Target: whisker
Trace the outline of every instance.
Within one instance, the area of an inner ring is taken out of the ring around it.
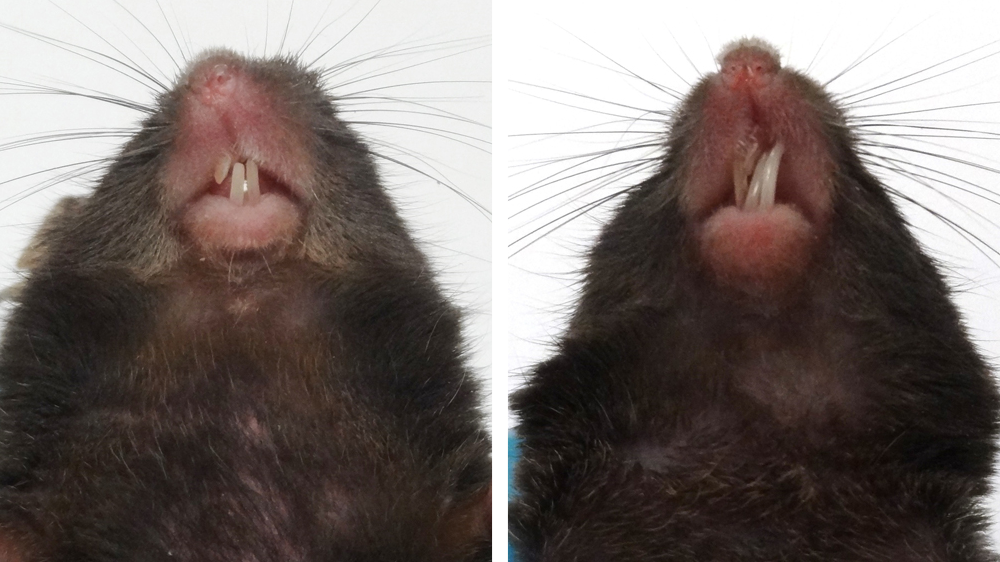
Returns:
[[[613,166],[628,165],[632,160],[600,166],[596,168],[587,168],[582,171],[571,174],[567,176],[565,174],[573,169],[590,164],[595,161],[606,157],[612,155],[641,148],[652,148],[656,149],[660,148],[660,143],[650,143],[644,146],[626,147],[603,151],[574,165],[563,168],[548,176],[514,192],[509,198],[509,200],[515,200],[521,197],[525,196],[559,181],[564,181],[571,178],[604,168]],[[552,162],[544,162],[546,166]],[[548,181],[554,178],[559,178],[552,181]]]
[[[0,22],[0,28],[8,30],[50,45],[56,48],[93,62],[133,81],[147,89],[151,89],[149,84],[145,83],[134,75],[123,71],[122,67],[142,75],[140,71],[117,59],[90,49],[65,42]],[[105,62],[101,59],[108,60],[119,66],[116,66]],[[85,54],[90,52],[93,56]]]
[[[646,44],[650,49],[667,69],[677,77],[689,90],[692,86],[692,84],[679,74],[674,67],[667,62],[647,39]],[[678,90],[664,86],[662,87],[670,92],[676,101],[679,101],[683,99],[683,93]],[[681,51],[685,57],[687,56],[682,49]]]
[[[317,31],[333,3],[327,3],[322,13],[316,18],[316,22],[303,44],[294,54],[297,59],[301,59],[305,53],[313,44],[326,30],[337,22],[348,13],[352,12],[361,0],[356,0],[342,15],[334,18],[334,20],[324,26],[321,30]]]
[[[375,151],[371,151],[372,154],[382,159],[400,166],[425,177],[443,186],[454,193],[474,207],[480,214],[487,218],[491,218],[491,212],[482,204],[469,195],[464,191],[448,182],[432,175],[423,170],[380,152]]]
[[[113,95],[99,92],[89,93],[82,91],[72,91],[54,87],[16,82],[9,80],[0,80],[0,86],[8,85],[23,89],[6,91],[0,90],[0,95],[62,95],[72,97],[79,97],[103,102],[148,114],[154,113],[154,108]]]
[[[386,76],[399,72],[423,66],[453,57],[462,55],[477,49],[483,48],[486,46],[479,46],[457,52],[444,55],[428,60],[417,62],[404,67],[387,71],[366,74],[361,77],[338,84],[338,88],[344,88],[364,81]]]
[[[337,63],[322,70],[321,75],[327,78],[373,61],[383,61],[401,57],[411,57],[422,54],[444,50],[452,46],[472,43],[474,39],[456,39],[429,43],[421,41],[403,41],[389,46],[359,54],[349,58],[341,60]]]
[[[157,35],[150,30],[148,26],[138,18],[129,10],[117,0],[111,0],[117,5],[134,21],[144,29],[149,35],[161,48],[170,59],[174,65],[177,71],[181,71],[181,66],[166,47],[162,43]]]
[[[368,97],[351,97],[349,98],[337,97],[337,101],[344,107],[352,107],[351,112],[360,105],[362,106],[366,103],[377,102],[387,104],[399,104],[416,106],[422,109],[426,109],[437,114],[461,120],[466,120],[467,118],[456,113],[442,109],[425,102],[430,101],[443,101],[443,98],[433,98],[421,101],[413,98],[396,98],[384,96],[372,96]],[[486,126],[473,120],[470,122],[480,126],[486,127]],[[354,104],[344,104],[343,101],[354,102]]]
[[[943,127],[927,125],[913,125],[902,123],[878,122],[857,123],[853,126],[860,129],[870,129],[863,131],[865,135],[874,136],[874,135],[905,139],[926,138],[955,139],[996,140],[1000,140],[1000,134],[989,131],[951,127]],[[930,132],[926,133],[897,133],[886,131],[881,129],[915,129],[919,131],[938,131],[942,133],[956,133],[954,134],[942,134]]]
[[[156,3],[158,9],[171,35],[178,50],[182,57],[182,60],[186,63],[193,58],[193,53],[185,53],[185,52],[178,38],[177,32],[174,28],[169,19],[165,13],[161,1],[157,0]],[[178,71],[181,68],[178,64]],[[177,65],[176,60],[173,64]]]
[[[600,56],[614,65],[618,67],[634,78],[648,85],[661,92],[677,99],[680,99],[677,93],[669,90],[646,78],[637,74],[590,44],[579,37],[566,31],[577,40],[595,52]]]
[[[933,68],[946,64],[952,61],[1000,42],[999,40],[989,44],[945,60],[924,69],[887,82],[872,88],[838,98],[844,104],[854,103],[847,100],[867,94],[879,89],[888,87],[896,83],[929,71]],[[856,103],[863,103],[867,101],[878,97],[923,83],[948,74],[991,57],[998,55],[1000,51],[996,51],[972,61],[963,64],[955,68],[946,70],[933,75],[880,92],[856,100]]]
[[[463,134],[436,127],[432,127],[419,125],[373,121],[352,121],[353,124],[380,127],[396,128],[418,132],[450,140],[484,153],[489,154],[489,150],[461,139],[469,139],[488,144],[489,142],[475,136]]]
[[[135,134],[136,129],[110,129],[108,130],[78,130],[56,131],[20,139],[9,141],[5,143],[0,143],[0,152],[9,150],[55,142],[103,138],[129,139]]]
[[[663,112],[654,110],[650,110],[626,104],[614,102],[607,100],[558,88],[527,83],[511,80],[510,83],[553,92],[597,102],[629,110],[654,114],[663,114]],[[607,115],[624,118],[626,116],[607,113]]]
[[[390,114],[399,114],[434,118],[454,121],[470,125],[478,128],[489,129],[491,128],[487,125],[479,122],[473,119],[453,114],[436,113],[427,111],[421,111],[398,109],[392,109],[376,108],[364,109],[352,108],[344,113],[367,113]],[[483,139],[479,139],[488,144],[490,142]]]
[[[545,235],[549,235],[567,224],[597,208],[626,194],[635,189],[635,186],[630,186],[581,207],[572,211],[559,216],[554,219],[547,222],[513,241],[510,245],[515,250],[507,257],[512,258],[533,245],[545,236],[537,236],[532,240],[528,240],[533,236],[543,231]],[[521,247],[516,247],[521,243]]]
[[[111,161],[106,158],[84,161],[65,165],[55,166],[6,180],[0,182],[0,186],[31,177],[50,173],[57,170],[70,168],[69,172],[61,174],[21,191],[15,193],[0,200],[0,211],[4,210],[45,189],[59,183],[98,171]]]
[[[858,58],[853,62],[849,64],[846,68],[821,85],[826,91],[832,83],[889,47],[904,36],[914,28],[911,28],[876,49],[872,51],[884,35],[889,30],[886,27],[881,34],[873,41],[870,47],[860,54]]]
[[[288,14],[285,27],[277,50],[277,54],[279,54],[283,51],[286,40],[288,36],[294,9],[294,0],[291,0],[289,7]]]
[[[127,67],[150,80],[160,91],[167,91],[167,85],[159,80],[151,74],[143,69],[133,60],[104,37],[71,13],[60,6],[56,5],[56,7],[83,27],[93,35],[102,41],[121,56],[129,63]]]
[[[318,62],[349,37],[350,37],[355,30],[366,21],[370,14],[378,7],[379,3],[378,0],[352,28],[345,33],[337,42],[322,53],[306,66],[312,67],[316,66]]]
[[[619,177],[627,177],[636,171],[646,169],[651,164],[659,163],[659,158],[648,158],[631,160],[625,163],[616,163],[589,169],[583,172],[559,179],[558,182],[566,181],[576,176],[598,171],[605,168],[613,168],[609,173],[599,177],[598,179],[619,179]],[[587,183],[572,186],[529,205],[511,214],[509,218],[514,218],[538,206],[579,189]],[[597,188],[591,188],[583,192],[580,197],[586,196],[594,190],[604,186],[599,184]],[[549,182],[546,186],[555,184],[556,182]]]
[[[887,187],[888,192],[901,200],[909,202],[935,218],[951,229],[968,242],[975,249],[995,266],[1000,265],[990,254],[982,249],[985,248],[995,254],[1000,255],[995,248],[979,236],[969,230],[941,213],[934,210],[915,199],[891,187]]]

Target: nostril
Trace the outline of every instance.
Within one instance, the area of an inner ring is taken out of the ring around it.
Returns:
[[[192,89],[203,103],[211,104],[230,95],[236,87],[238,68],[225,62],[218,62],[210,66],[203,67],[194,72],[191,79]]]
[[[771,45],[755,39],[744,39],[731,43],[725,47],[719,57],[722,78],[732,87],[759,86],[768,82],[781,68],[780,57],[777,52]]]

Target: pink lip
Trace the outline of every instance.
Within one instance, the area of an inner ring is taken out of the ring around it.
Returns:
[[[829,213],[832,167],[827,146],[820,131],[820,120],[814,109],[789,82],[783,71],[766,80],[742,78],[734,88],[725,74],[712,77],[701,107],[696,139],[690,149],[691,156],[684,187],[684,198],[692,216],[702,221],[722,208],[735,205],[733,173],[736,160],[745,156],[747,146],[756,143],[762,152],[781,142],[785,148],[778,170],[775,203],[793,206],[813,224],[824,223]]]
[[[268,170],[263,168],[259,170],[259,187],[261,195],[272,193],[285,197],[296,203],[301,203],[301,198],[298,192],[277,178]],[[199,191],[192,197],[190,201],[209,195],[223,197],[228,199],[230,194],[232,182],[232,175],[231,173],[220,183],[216,183],[213,178],[206,183],[203,189]]]
[[[189,233],[201,246],[220,249],[237,250],[258,249],[272,246],[277,243],[290,242],[299,230],[302,222],[302,210],[291,198],[275,192],[261,194],[261,200],[253,205],[235,205],[228,197],[207,193],[191,202],[183,211],[181,221]]]

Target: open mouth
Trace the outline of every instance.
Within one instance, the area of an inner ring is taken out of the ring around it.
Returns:
[[[266,171],[261,169],[253,159],[246,159],[242,161],[235,161],[231,155],[227,154],[219,158],[214,170],[214,183],[210,183],[205,192],[213,196],[226,197],[234,206],[253,206],[258,204],[264,195],[271,194],[284,197],[297,203],[298,199],[291,188]]]
[[[263,168],[252,158],[239,159],[230,154],[224,154],[217,159],[212,176],[183,209],[183,221],[194,240],[202,247],[231,250],[261,249],[292,240],[298,231],[303,219],[302,202],[296,191]]]
[[[737,143],[726,172],[717,176],[719,183],[714,185],[715,203],[706,207],[700,229],[702,255],[710,266],[726,283],[758,291],[771,291],[792,283],[808,264],[817,234],[817,218],[821,213],[823,199],[816,196],[824,188],[817,164],[799,150],[790,150],[784,141],[778,140],[769,146],[759,144],[751,134],[748,139]]]
[[[303,228],[312,187],[314,169],[305,139],[309,133],[306,124],[290,117],[282,100],[283,93],[275,90],[272,84],[258,80],[246,67],[247,63],[239,57],[226,52],[210,53],[192,65],[186,77],[182,103],[178,113],[178,126],[163,181],[166,205],[172,209],[186,239],[205,253],[279,249],[295,240]]]
[[[744,158],[737,158],[733,164],[733,177],[735,204],[738,208],[748,211],[768,209],[774,205],[777,186],[779,164],[784,151],[784,145],[780,142],[776,143],[771,149],[762,153],[758,144],[754,141],[745,153]]]
[[[823,117],[804,94],[804,87],[793,73],[782,70],[775,51],[745,40],[724,53],[719,73],[708,78],[703,97],[699,101],[695,137],[686,155],[689,162],[682,187],[683,199],[697,232],[699,258],[721,283],[759,294],[781,292],[801,281],[830,222],[834,176],[830,150],[823,133]]]
[[[758,141],[759,135],[751,134],[734,143],[736,147],[725,151],[729,156],[710,167],[703,167],[697,170],[704,179],[695,179],[688,190],[700,191],[695,196],[696,205],[693,211],[700,221],[707,222],[721,211],[738,212],[748,221],[767,221],[769,215],[777,209],[798,213],[809,223],[823,224],[829,195],[828,176],[824,163],[815,159],[807,152],[780,139],[766,144]]]

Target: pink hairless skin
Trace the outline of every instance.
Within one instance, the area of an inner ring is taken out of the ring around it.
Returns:
[[[699,119],[682,194],[691,215],[700,222],[700,245],[703,258],[722,279],[741,285],[749,284],[765,290],[779,290],[796,279],[809,261],[816,237],[824,229],[830,213],[831,163],[814,108],[796,90],[796,83],[782,70],[777,54],[765,44],[743,42],[732,45],[719,56],[721,70],[709,79],[698,115]]]
[[[270,95],[265,85],[258,83],[242,69],[237,61],[226,55],[217,54],[209,56],[193,67],[188,78],[188,87],[180,109],[179,132],[166,171],[166,199],[169,207],[182,214],[181,222],[197,244],[206,249],[245,250],[262,248],[290,240],[302,224],[302,206],[308,199],[308,180],[312,166],[300,132],[304,126],[290,117],[275,96]]]

